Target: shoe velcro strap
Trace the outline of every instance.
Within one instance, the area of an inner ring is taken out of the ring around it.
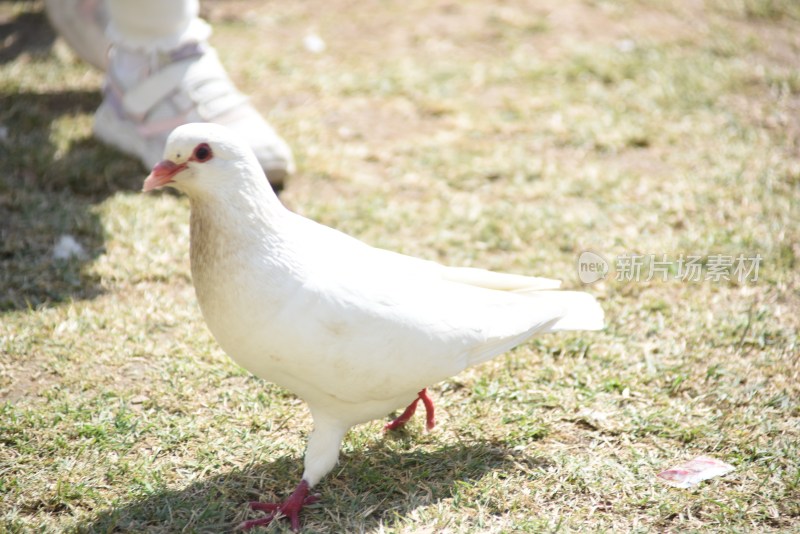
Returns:
[[[187,88],[188,93],[197,106],[197,113],[205,120],[212,120],[217,117],[246,102],[248,98],[237,91],[232,85],[229,80],[218,79],[205,81]]]
[[[213,50],[208,50],[200,58],[192,57],[169,64],[136,86],[126,91],[122,97],[122,105],[125,112],[134,116],[143,117],[160,102],[183,85],[187,88],[195,87],[211,80],[223,80],[230,84],[223,68]]]

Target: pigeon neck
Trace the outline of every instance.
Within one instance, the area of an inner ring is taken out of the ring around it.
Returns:
[[[204,194],[200,192],[189,195],[192,213],[206,213],[222,225],[227,218],[234,224],[246,222],[250,225],[265,226],[269,227],[279,222],[286,210],[264,179],[265,184],[250,184],[246,182],[238,184],[235,189],[216,191],[212,194]]]
[[[214,256],[225,255],[234,251],[240,251],[253,246],[259,247],[279,239],[279,229],[287,211],[271,190],[260,190],[256,187],[255,190],[244,189],[224,195],[219,195],[206,198],[190,197],[191,209],[191,222],[192,260],[204,259],[213,261]]]

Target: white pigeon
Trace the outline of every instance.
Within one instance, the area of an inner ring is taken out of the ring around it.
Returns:
[[[299,529],[299,513],[303,505],[316,500],[308,491],[335,466],[343,437],[352,426],[385,416],[398,408],[412,403],[387,429],[403,426],[421,399],[426,407],[428,428],[434,424],[433,406],[424,388],[495,357],[538,333],[562,330],[593,330],[603,328],[603,311],[591,294],[556,290],[560,281],[447,266],[372,247],[347,235],[289,211],[278,201],[251,149],[230,130],[215,124],[188,124],[175,129],[167,140],[164,158],[144,181],[143,192],[169,185],[189,196],[191,208],[191,273],[202,313],[217,342],[234,361],[254,374],[290,390],[308,404],[315,425],[308,441],[301,483],[284,503],[251,503],[251,508],[268,512],[268,516],[243,523],[242,529],[265,524],[279,516],[288,516],[294,529]]]

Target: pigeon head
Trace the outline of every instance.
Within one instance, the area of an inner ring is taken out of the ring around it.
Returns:
[[[265,187],[267,182],[255,156],[246,143],[228,128],[212,123],[191,123],[176,128],[168,137],[164,152],[164,159],[155,165],[143,185],[144,192],[168,186],[180,191],[192,197],[208,193],[219,194],[227,190],[240,188],[244,185],[242,181],[254,177],[253,183],[262,182]]]

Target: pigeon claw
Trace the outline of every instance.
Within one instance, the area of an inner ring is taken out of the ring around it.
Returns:
[[[409,405],[399,417],[387,424],[384,428],[385,432],[396,430],[405,426],[405,425],[415,413],[419,402],[421,399],[426,410],[426,430],[432,430],[435,425],[435,415],[433,403],[427,393],[426,387],[418,393],[418,397]]]
[[[262,518],[246,521],[240,524],[237,530],[243,531],[251,529],[258,526],[264,526],[270,523],[275,519],[282,517],[289,518],[292,530],[296,532],[300,530],[300,521],[299,514],[303,506],[315,503],[320,500],[319,496],[308,494],[310,489],[307,482],[303,479],[292,494],[282,503],[249,502],[249,505],[252,510],[268,512],[267,516]]]

